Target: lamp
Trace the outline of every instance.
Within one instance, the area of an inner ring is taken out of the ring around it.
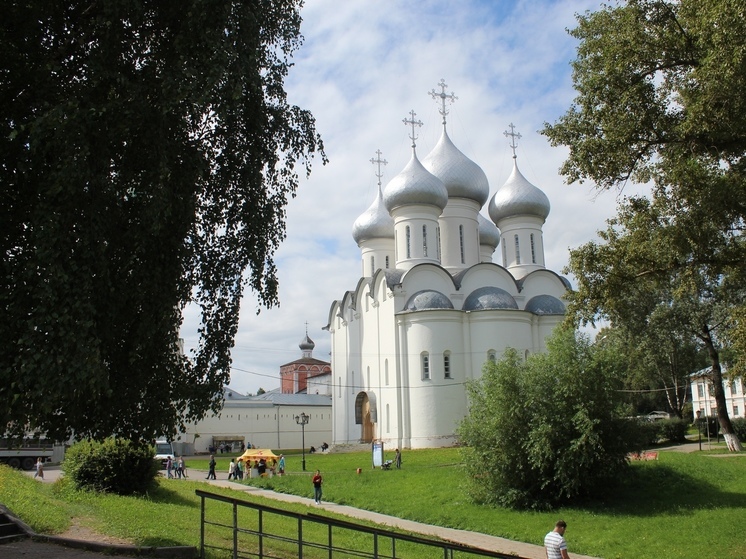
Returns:
[[[310,417],[304,411],[300,415],[296,415],[294,418],[297,424],[301,426],[302,430],[302,471],[306,471],[305,450],[305,436],[304,438],[305,425],[309,423]]]

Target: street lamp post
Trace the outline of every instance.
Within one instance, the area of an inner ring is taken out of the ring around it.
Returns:
[[[306,471],[305,450],[305,436],[304,438],[305,425],[309,423],[310,417],[304,411],[301,414],[294,417],[297,424],[301,426],[302,430],[302,471]]]
[[[698,430],[698,434],[699,450],[700,452],[702,449],[701,428],[701,410],[697,410],[696,413]]]

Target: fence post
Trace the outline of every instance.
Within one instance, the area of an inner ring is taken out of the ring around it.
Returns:
[[[205,497],[201,495],[200,527],[200,559],[205,559],[204,539],[205,537]]]
[[[238,521],[237,514],[238,506],[235,501],[233,504],[233,559],[238,559]]]

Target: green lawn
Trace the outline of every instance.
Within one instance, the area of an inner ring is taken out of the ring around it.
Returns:
[[[698,557],[739,558],[745,557],[743,531],[746,514],[746,454],[719,456],[705,452],[691,454],[660,452],[658,461],[632,463],[630,479],[601,500],[548,512],[517,512],[471,504],[463,491],[463,470],[458,449],[435,450],[404,451],[402,470],[383,471],[371,468],[370,453],[306,455],[306,473],[301,473],[301,455],[286,456],[288,476],[247,481],[261,487],[312,497],[310,478],[314,469],[320,469],[324,478],[324,500],[433,524],[466,529],[537,544],[560,516],[568,522],[566,537],[573,552],[610,559],[643,558],[665,559]],[[196,545],[199,508],[193,489],[203,486],[196,481],[205,475],[208,460],[191,458],[187,464],[191,474],[190,481],[162,480],[157,491],[145,498],[102,497],[73,491],[63,484],[52,486],[40,484],[22,475],[0,467],[0,500],[41,532],[63,532],[70,516],[88,518],[97,529],[147,545]],[[218,455],[218,478],[226,479],[229,457]],[[293,506],[293,510],[306,511],[307,507]]]

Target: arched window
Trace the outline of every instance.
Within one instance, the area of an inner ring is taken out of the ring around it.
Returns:
[[[370,368],[368,365],[367,370],[367,390],[370,390]]]
[[[427,230],[426,225],[423,224],[422,228],[423,242],[423,257],[427,257],[428,253],[427,240]]]
[[[351,373],[351,378],[350,385],[351,393],[355,394],[355,374],[354,369]]]
[[[464,232],[463,225],[459,225],[459,235],[460,249],[460,253],[461,263],[464,264],[465,262],[464,235]]]
[[[389,256],[386,256],[385,259],[385,268],[388,269],[389,269]]]
[[[406,257],[407,259],[411,258],[411,237],[410,226],[407,225],[405,229],[406,237]]]
[[[507,266],[507,257],[506,240],[504,237],[502,240],[502,254],[503,266]]]
[[[370,258],[370,274],[371,276],[374,274],[375,270],[375,258],[376,257],[372,256]]]
[[[448,379],[452,378],[451,373],[451,356],[450,351],[446,351],[443,355],[444,375],[444,379]]]
[[[384,362],[385,378],[385,385],[388,386],[389,384],[389,371],[388,362],[387,358]]]
[[[488,361],[493,363],[496,362],[496,351],[494,350],[489,350],[488,353]]]
[[[390,408],[389,404],[386,404],[386,432],[389,433],[390,431]]]
[[[438,225],[436,228],[436,238],[437,250],[437,254],[436,256],[438,260],[440,260],[442,252],[441,251],[441,242],[440,229]]]
[[[521,263],[520,252],[519,239],[518,234],[514,235],[515,249],[515,254],[516,264],[520,264]]]
[[[430,370],[429,355],[426,351],[421,354],[421,358],[422,378],[424,380],[430,380]]]
[[[532,263],[535,264],[536,262],[535,244],[534,235],[535,234],[531,233],[530,238],[530,245],[531,251]]]

